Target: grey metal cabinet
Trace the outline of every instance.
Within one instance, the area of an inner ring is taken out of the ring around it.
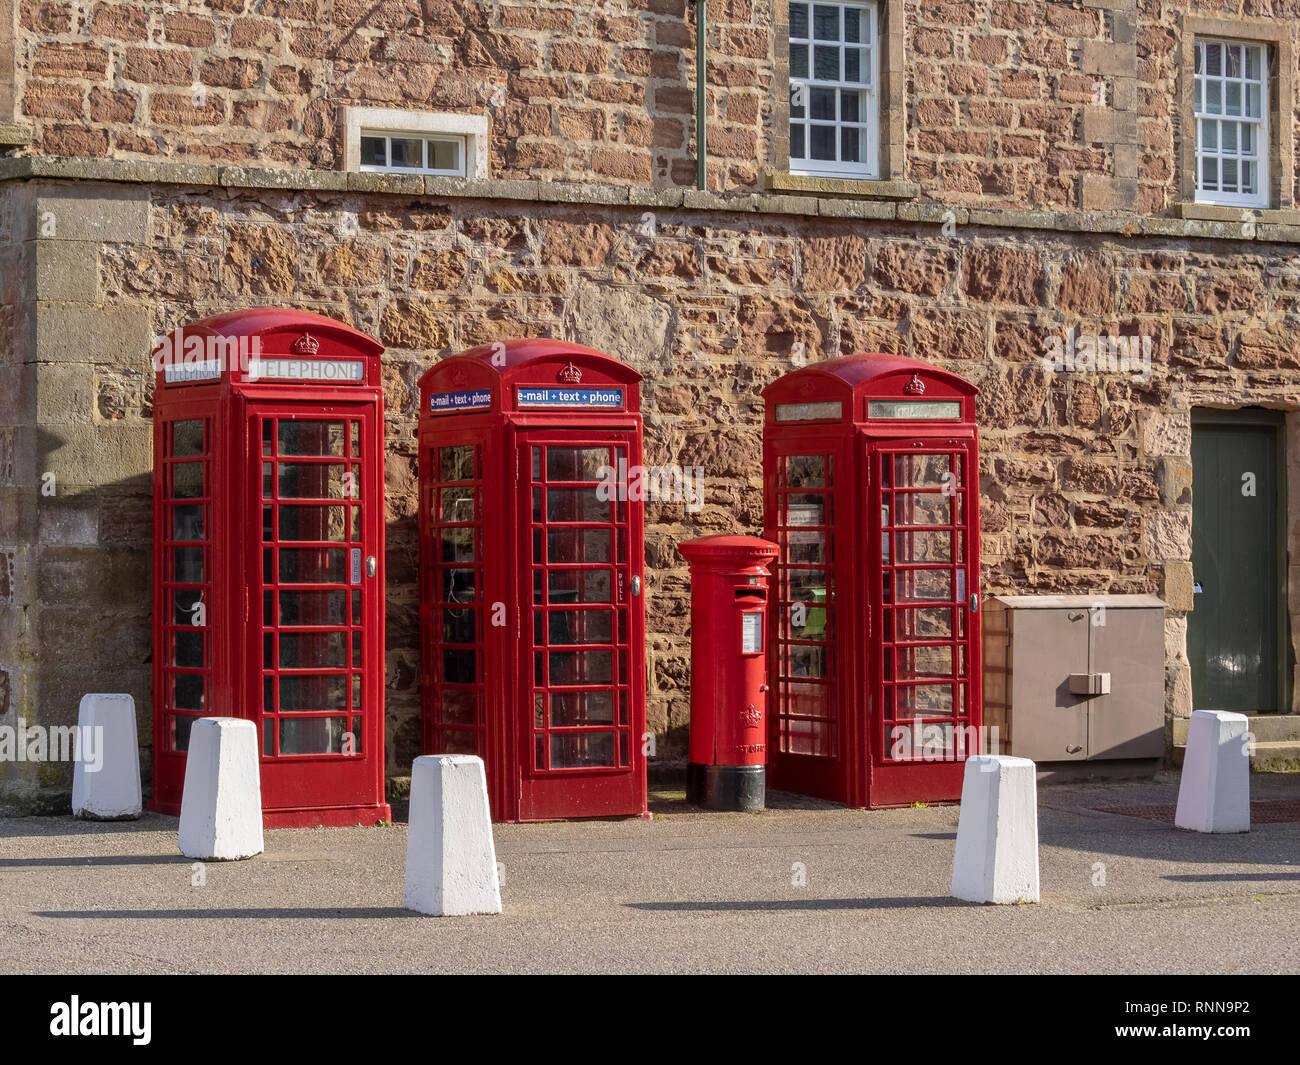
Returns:
[[[1049,762],[1161,757],[1164,753],[1165,658],[1164,651],[1164,602],[1151,595],[1100,595],[992,596],[985,604],[983,621],[984,725],[998,728],[998,752]]]

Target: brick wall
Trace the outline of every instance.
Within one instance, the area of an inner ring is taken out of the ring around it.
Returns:
[[[687,0],[595,0],[588,4],[431,0],[224,0],[143,5],[85,0],[22,0],[15,54],[17,113],[37,133],[30,152],[68,156],[220,161],[291,167],[339,167],[339,108],[350,103],[490,115],[492,176],[665,186],[693,183],[694,8]],[[920,183],[923,199],[954,204],[1161,213],[1180,200],[1180,45],[1185,17],[1233,19],[1246,16],[1286,45],[1284,77],[1300,35],[1300,0],[1210,0],[1200,3],[1118,0],[937,2],[889,0],[889,25],[904,25],[903,69],[885,79],[907,85],[903,176]],[[775,166],[786,88],[784,53],[772,40],[777,0],[713,0],[709,5],[710,184],[717,189],[755,188]],[[1293,129],[1298,115],[1293,102],[1283,106],[1276,134],[1288,149],[1278,207],[1294,203]],[[493,108],[491,79],[501,70],[508,74],[506,104]]]
[[[18,318],[0,318],[14,340],[0,369],[25,389],[0,388],[0,500],[6,521],[0,528],[0,673],[20,673],[25,687],[0,712],[53,724],[70,719],[83,690],[131,690],[141,702],[142,736],[148,736],[148,434],[151,412],[148,336],[239,305],[289,303],[344,319],[387,345],[388,719],[390,770],[399,771],[418,751],[415,428],[418,376],[438,357],[487,340],[531,333],[574,339],[623,357],[644,373],[647,464],[704,466],[707,504],[698,515],[672,504],[647,505],[647,595],[651,726],[662,735],[661,757],[682,753],[688,709],[687,575],[674,549],[679,539],[711,531],[761,532],[761,387],[792,367],[796,341],[815,359],[860,350],[899,351],[956,371],[980,386],[983,592],[1157,592],[1169,601],[1167,708],[1190,713],[1184,622],[1190,606],[1190,408],[1259,403],[1295,412],[1300,355],[1290,323],[1300,311],[1300,266],[1284,245],[1219,239],[1074,233],[962,224],[947,238],[931,223],[657,208],[649,231],[641,207],[183,185],[116,185],[37,181],[1,185],[8,205],[0,255],[18,263]],[[1071,329],[1151,338],[1152,375],[1044,373],[1043,342]],[[58,498],[40,496],[42,472],[57,476]],[[77,654],[48,658],[47,647],[77,647]],[[43,211],[53,211],[54,229],[39,229]]]

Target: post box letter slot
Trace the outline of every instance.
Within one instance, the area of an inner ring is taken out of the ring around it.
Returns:
[[[1109,672],[1069,674],[1069,689],[1072,694],[1089,696],[1109,694],[1111,689],[1111,675]]]
[[[751,597],[765,599],[767,595],[766,588],[745,586],[736,588],[733,593],[737,599]]]

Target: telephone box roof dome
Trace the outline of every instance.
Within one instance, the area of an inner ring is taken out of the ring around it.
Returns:
[[[602,351],[565,341],[543,338],[518,338],[484,344],[441,360],[425,373],[425,378],[450,362],[465,360],[473,361],[484,365],[503,377],[513,377],[516,372],[534,362],[543,360],[570,359],[579,365],[598,366],[615,379],[630,382],[640,381],[642,375],[626,363]]]
[[[225,337],[256,336],[263,337],[283,333],[310,333],[322,338],[327,337],[363,355],[378,356],[385,348],[373,338],[340,321],[314,312],[286,308],[259,307],[235,310],[180,326],[186,335],[213,335]]]
[[[975,395],[978,391],[977,387],[962,377],[923,361],[903,356],[884,353],[855,353],[846,356],[813,363],[785,375],[770,384],[763,390],[764,394],[778,384],[802,377],[829,377],[843,383],[849,391],[855,391],[871,382],[895,375],[914,375],[924,378],[947,382],[964,395]]]

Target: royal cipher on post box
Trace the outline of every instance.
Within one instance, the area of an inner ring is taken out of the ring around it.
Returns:
[[[979,484],[974,385],[953,374],[914,359],[882,354],[858,354],[811,364],[784,376],[765,388],[764,466],[765,536],[778,544],[769,649],[770,703],[768,785],[864,808],[960,799],[965,758],[980,752],[981,696],[979,613]]]
[[[638,373],[620,361],[593,349],[553,340],[523,339],[480,346],[437,363],[422,376],[419,436],[423,725],[426,753],[475,753],[485,760],[492,816],[499,821],[646,815],[644,610],[643,605],[643,504],[637,489],[643,456]]]
[[[153,353],[157,373],[154,403],[154,811],[179,813],[191,726],[198,717],[236,717],[256,722],[261,743],[261,786],[265,825],[275,827],[370,823],[391,818],[384,797],[384,589],[383,415],[380,370],[381,344],[338,321],[312,313],[258,307],[209,318],[177,329]]]

